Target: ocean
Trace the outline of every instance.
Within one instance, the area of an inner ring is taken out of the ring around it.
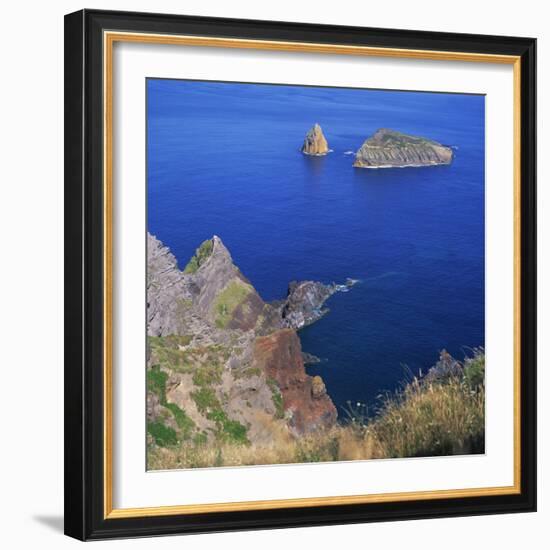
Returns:
[[[435,364],[442,348],[461,359],[470,349],[484,345],[484,96],[474,95],[147,79],[147,229],[170,247],[182,269],[201,242],[215,234],[221,237],[237,265],[266,301],[283,298],[292,279],[344,283],[347,277],[360,280],[349,292],[336,294],[328,300],[329,315],[299,332],[303,349],[323,359],[321,363],[307,367],[308,374],[320,374],[342,418],[349,403],[363,403],[374,412],[383,393],[395,391],[403,381]],[[454,147],[455,159],[451,165],[415,168],[353,169],[354,153],[368,136],[381,127],[426,137]],[[305,134],[318,121],[333,152],[323,157],[309,157],[299,153]]]

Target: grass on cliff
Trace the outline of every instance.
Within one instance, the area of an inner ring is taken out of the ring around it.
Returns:
[[[222,361],[226,361],[230,355],[230,350],[219,344],[212,344],[201,346],[188,347],[193,337],[189,335],[182,336],[148,337],[148,343],[151,356],[151,363],[172,371],[196,375],[195,384],[200,385],[218,383],[223,368]]]
[[[411,145],[439,145],[439,143],[433,140],[419,136],[414,136],[393,130],[388,130],[381,136],[381,140],[384,146],[388,146],[405,147]],[[368,140],[369,145],[373,143]]]
[[[148,433],[157,447],[173,447],[184,442],[189,445],[204,445],[208,435],[199,431],[194,421],[176,404],[167,401],[166,388],[169,376],[167,370],[191,375],[195,390],[191,392],[191,397],[194,401],[199,412],[214,423],[215,428],[210,428],[217,442],[239,445],[248,445],[247,427],[236,421],[230,419],[224,411],[215,390],[222,382],[223,362],[231,355],[227,348],[219,344],[213,344],[202,346],[188,347],[192,340],[191,336],[148,337],[148,342],[153,365],[147,372],[147,389],[156,395],[163,408],[161,416],[148,424]]]
[[[477,352],[475,356],[464,361],[462,374],[453,376],[443,380],[426,381],[415,379],[400,392],[385,399],[378,417],[367,427],[386,457],[416,457],[480,453],[484,453],[485,399],[484,377],[485,363],[484,354]]]
[[[367,417],[363,406],[349,408],[347,423],[295,439],[286,431],[274,425],[273,440],[267,444],[236,445],[229,440],[218,439],[214,444],[196,446],[188,442],[168,449],[158,448],[150,449],[149,464],[150,469],[160,469],[314,462],[340,461],[479,453],[484,453],[485,423],[485,358],[483,350],[476,350],[473,356],[461,362],[459,372],[443,378],[414,379],[397,392],[383,397],[378,413],[372,418]],[[204,394],[204,406],[212,405]]]
[[[179,442],[187,440],[191,438],[195,430],[195,422],[177,404],[168,402],[166,396],[166,383],[168,379],[168,374],[160,369],[158,364],[147,371],[147,389],[158,397],[159,402],[173,418],[178,428],[177,432],[174,428],[168,426],[159,419],[153,422],[148,422],[147,431],[157,445],[164,447],[175,445]]]
[[[159,337],[148,336],[147,340],[150,354],[151,354],[151,362],[155,365],[177,371],[186,372],[189,370],[190,364],[188,353],[182,349],[189,344],[192,339],[192,336],[175,336]]]
[[[188,274],[192,274],[196,272],[203,263],[209,258],[212,253],[213,249],[213,240],[210,239],[205,241],[196,249],[195,254],[190,260],[187,265],[184,269],[184,273]]]
[[[276,411],[275,416],[279,419],[283,419],[285,414],[284,408],[283,397],[279,388],[276,381],[272,378],[268,378],[267,383],[272,393],[272,398]]]
[[[226,288],[218,295],[213,305],[216,316],[215,323],[218,328],[225,328],[231,320],[233,316],[233,313],[237,307],[243,303],[248,296],[253,290],[252,286],[237,279],[228,284]]]
[[[194,400],[198,410],[202,414],[209,420],[215,423],[216,427],[215,436],[217,443],[226,443],[238,445],[249,445],[249,441],[247,435],[247,428],[238,421],[230,419],[225,412],[216,394],[212,388],[203,386],[191,393],[192,400]]]

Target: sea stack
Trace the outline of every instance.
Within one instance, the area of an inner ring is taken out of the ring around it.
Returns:
[[[317,122],[307,133],[301,150],[303,154],[318,156],[326,155],[329,151],[328,144],[321,127]]]
[[[417,167],[450,164],[454,158],[452,149],[437,142],[423,137],[408,135],[394,130],[382,128],[378,130],[366,140],[357,152],[353,167],[365,168]]]

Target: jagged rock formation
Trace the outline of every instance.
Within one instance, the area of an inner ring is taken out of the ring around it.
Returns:
[[[299,329],[311,324],[321,318],[329,311],[328,308],[322,308],[325,302],[336,290],[334,285],[325,285],[319,282],[311,281],[306,281],[300,282],[293,281],[289,285],[287,298],[282,308],[281,313],[284,325],[291,328]]]
[[[349,290],[358,280],[348,279],[344,285],[338,285],[333,283],[329,285],[314,281],[306,281],[298,282],[294,281],[289,284],[287,297],[281,308],[281,315],[284,326],[295,329],[300,329],[315,322],[325,315],[329,312],[328,308],[323,307],[326,300],[336,292]]]
[[[321,127],[317,122],[307,133],[301,150],[303,154],[318,156],[326,155],[329,151],[328,144]]]
[[[452,149],[432,140],[421,137],[408,135],[389,129],[379,129],[370,137],[366,140],[356,154],[354,167],[367,168],[411,167],[450,164],[454,158]]]
[[[258,338],[255,342],[254,353],[254,365],[266,373],[269,379],[275,381],[283,396],[285,414],[288,420],[288,425],[294,433],[299,434],[313,431],[317,429],[333,425],[337,417],[337,411],[329,396],[324,392],[319,391],[319,380],[324,385],[319,377],[308,376],[305,371],[300,341],[295,331],[290,329],[283,329],[274,332],[270,335]]]
[[[230,254],[219,237],[215,236],[209,241],[205,241],[211,245],[201,245],[209,249],[209,253],[196,270],[189,274],[199,292],[193,302],[200,315],[221,328],[249,330],[253,328],[265,305],[251,284],[234,264]],[[200,247],[190,263],[200,254]]]
[[[147,284],[148,378],[147,412],[149,443],[164,446],[180,441],[231,441],[238,443],[269,441],[271,431],[284,429],[295,436],[334,425],[337,416],[336,410],[321,381],[306,375],[300,341],[295,331],[282,316],[282,307],[290,314],[299,310],[299,297],[311,298],[302,316],[312,323],[315,317],[315,306],[319,307],[335,289],[313,282],[295,283],[295,291],[288,294],[292,299],[277,306],[265,303],[234,263],[228,250],[217,236],[202,243],[183,271],[179,270],[175,257],[158,239],[148,234],[147,248],[148,264]]]
[[[445,380],[449,378],[461,376],[463,372],[464,366],[461,362],[452,357],[444,348],[440,353],[439,359],[435,365],[430,368],[424,378],[429,381],[438,381]]]
[[[163,336],[171,334],[180,334],[183,329],[182,325],[185,311],[184,305],[190,302],[192,295],[192,286],[186,281],[178,267],[176,259],[167,247],[163,246],[160,241],[148,233],[147,238],[147,334],[153,336]]]

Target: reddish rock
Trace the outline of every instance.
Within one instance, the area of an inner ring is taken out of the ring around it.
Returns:
[[[290,329],[281,329],[267,336],[256,338],[254,350],[254,361],[256,366],[262,368],[268,378],[272,379],[277,383],[282,395],[285,412],[289,417],[288,425],[297,434],[301,434],[332,426],[336,422],[337,414],[336,408],[327,394],[321,378],[308,376],[305,371],[300,341],[295,331]]]

